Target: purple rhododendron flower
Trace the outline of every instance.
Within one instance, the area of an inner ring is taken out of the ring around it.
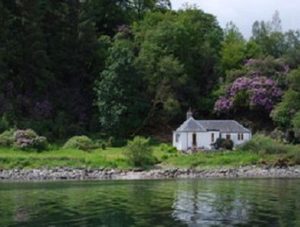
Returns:
[[[252,78],[245,77],[241,77],[235,80],[228,90],[226,96],[220,97],[215,104],[214,110],[217,112],[227,112],[231,110],[234,106],[234,101],[237,94],[242,91],[246,91],[249,95],[249,100],[250,107],[260,107],[264,109],[269,112],[273,109],[273,107],[282,95],[282,91],[277,85],[277,83],[273,80],[263,76],[256,76]]]
[[[232,107],[233,105],[233,101],[230,99],[224,96],[222,96],[215,104],[214,110],[217,112],[225,112],[229,111]]]

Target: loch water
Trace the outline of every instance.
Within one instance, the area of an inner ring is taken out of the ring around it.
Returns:
[[[300,226],[300,179],[215,179],[199,180],[151,180],[119,181],[64,182],[16,183],[0,182],[0,226],[108,226],[169,226],[173,227],[180,226],[285,226]]]

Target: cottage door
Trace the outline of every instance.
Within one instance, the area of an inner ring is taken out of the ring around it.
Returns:
[[[192,138],[192,145],[193,147],[197,147],[197,140],[196,133],[193,133]]]

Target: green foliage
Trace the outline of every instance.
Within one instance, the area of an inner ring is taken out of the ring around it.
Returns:
[[[3,115],[0,119],[0,131],[2,132],[9,129],[10,128],[10,124],[8,120],[6,115]]]
[[[298,111],[294,116],[292,120],[292,123],[295,130],[299,132],[300,130],[300,111]]]
[[[222,142],[221,147],[228,150],[232,150],[234,145],[233,141],[230,139],[226,139]]]
[[[177,153],[177,149],[171,145],[170,144],[162,143],[164,144],[160,144],[159,147],[160,151],[163,152],[170,154],[174,154]]]
[[[15,129],[11,129],[7,130],[0,134],[0,146],[3,147],[11,147],[13,144],[15,139],[14,138]]]
[[[281,30],[281,22],[278,11],[276,11],[273,17],[272,21],[268,22],[263,21],[259,22],[257,21],[253,24],[252,31],[252,39],[258,44],[259,44],[262,50],[265,54],[270,55],[277,58],[281,56],[285,53],[286,49],[285,37]]]
[[[272,118],[277,124],[283,128],[293,128],[297,129],[299,126],[297,118],[297,114],[300,110],[300,88],[299,90],[300,84],[300,69],[298,69],[290,72],[288,76],[289,84],[289,88],[285,93],[282,100],[276,107],[271,114]]]
[[[280,16],[277,12],[271,22],[256,22],[253,27],[253,34],[250,40],[245,40],[235,25],[231,24],[223,31],[219,25],[216,17],[194,7],[188,7],[179,11],[172,10],[170,0],[125,1],[121,0],[51,1],[39,0],[27,1],[0,1],[0,8],[0,132],[6,130],[15,125],[19,128],[30,128],[50,139],[64,139],[74,135],[88,134],[101,131],[116,137],[127,138],[140,132],[157,132],[165,125],[172,127],[182,121],[182,116],[191,104],[199,116],[213,117],[213,106],[219,94],[223,93],[228,84],[242,75],[260,74],[274,79],[283,90],[288,90],[282,102],[272,115],[272,119],[282,128],[296,128],[295,114],[299,111],[298,103],[299,97],[299,78],[291,75],[288,89],[285,75],[290,69],[294,69],[300,64],[300,31],[281,32]],[[236,97],[237,107],[229,117],[237,117],[248,118],[250,114],[261,129],[266,126],[262,123],[270,116],[262,116],[256,112],[246,112],[243,108],[245,94]],[[244,63],[253,58],[257,60],[255,64],[245,67]],[[272,127],[272,121],[267,126]],[[166,131],[170,128],[163,127]]]
[[[260,134],[256,134],[251,140],[242,145],[241,150],[244,151],[249,151],[260,154],[280,154],[287,153],[289,149],[289,146],[283,144],[278,141],[274,140],[269,137]]]
[[[142,113],[145,109],[145,103],[141,94],[140,91],[143,85],[140,78],[136,73],[134,62],[135,57],[134,54],[134,47],[133,42],[122,37],[123,36],[131,35],[124,32],[116,35],[113,46],[110,48],[105,70],[102,73],[96,84],[95,89],[97,97],[96,105],[97,105],[99,112],[99,120],[102,127],[112,134],[122,136],[132,133],[141,123],[141,119],[138,114]]]
[[[300,165],[300,153],[299,149],[294,149],[293,151],[288,153],[285,157],[286,159],[290,160],[290,164],[295,165]]]
[[[27,150],[33,150],[42,151],[47,150],[48,146],[47,138],[42,136],[38,136],[37,134],[34,130],[30,129],[25,129],[27,130],[16,130],[14,133],[14,144],[13,144],[16,149]]]
[[[133,140],[129,141],[126,147],[125,155],[134,166],[141,167],[146,167],[146,166],[154,164],[154,160],[153,151],[149,143],[150,140],[142,137],[136,136]]]
[[[221,63],[222,67],[225,72],[233,69],[240,68],[242,64],[246,57],[246,43],[242,35],[239,31],[237,27],[231,22],[232,23],[227,24],[225,31],[225,36],[224,40],[222,44],[221,55]]]
[[[288,77],[289,82],[290,86],[291,89],[297,92],[300,92],[300,68],[297,69],[292,71],[291,71]]]
[[[115,148],[107,147],[105,150],[101,149],[96,149],[91,152],[87,152],[76,149],[62,149],[52,145],[48,151],[43,152],[27,151],[25,152],[18,149],[4,148],[0,148],[0,168],[10,169],[15,168],[46,168],[64,167],[87,168],[108,168],[129,169],[135,167],[134,163],[132,162],[126,154],[127,147]],[[256,148],[253,150],[242,150],[218,152],[202,152],[189,155],[183,154],[179,152],[173,153],[166,152],[164,144],[153,146],[152,160],[160,160],[160,165],[167,167],[188,168],[192,167],[211,168],[225,166],[232,166],[237,167],[243,165],[253,165],[262,163],[267,164],[273,164],[281,160],[287,160],[289,165],[299,164],[299,151],[300,147],[296,145],[285,145],[286,152],[273,154],[261,153]]]
[[[189,8],[178,12],[156,13],[148,13],[140,23],[135,24],[133,30],[137,40],[140,45],[140,50],[136,60],[137,66],[145,81],[147,94],[152,102],[151,108],[147,116],[146,120],[159,124],[180,118],[191,103],[201,112],[210,111],[214,101],[204,99],[211,91],[214,83],[217,79],[217,65],[222,37],[222,32],[215,19],[212,15],[207,14],[200,10]],[[206,35],[202,34],[205,29]]]
[[[69,139],[68,140],[64,145],[63,148],[66,149],[77,149],[85,151],[88,151],[94,148],[95,148],[93,141],[88,137],[83,135],[81,136],[74,136]]]
[[[215,143],[214,145],[216,149],[221,149],[232,150],[234,145],[233,141],[230,139],[218,138]]]

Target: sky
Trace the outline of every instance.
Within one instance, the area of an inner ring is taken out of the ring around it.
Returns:
[[[186,3],[193,5],[195,4],[197,7],[208,13],[212,14],[216,16],[221,26],[225,27],[226,23],[231,21],[238,26],[243,35],[248,39],[251,35],[252,24],[257,20],[270,21],[275,11],[278,10],[280,17],[282,21],[282,27],[284,31],[292,29],[300,29],[300,0],[171,0],[172,4],[172,8],[176,10],[183,7],[182,6]]]

